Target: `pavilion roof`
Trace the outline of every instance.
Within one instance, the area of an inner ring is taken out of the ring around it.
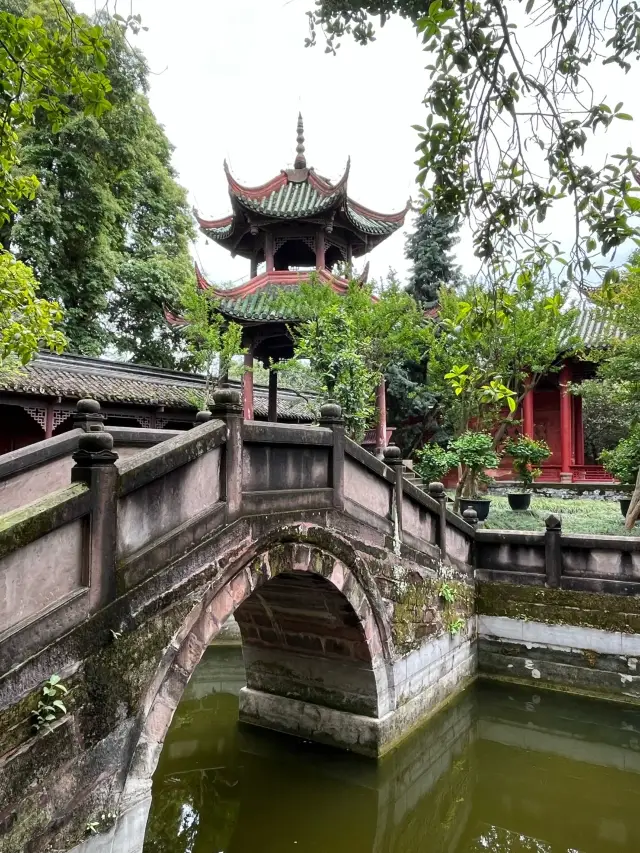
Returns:
[[[259,219],[262,225],[269,222],[314,219],[325,217],[356,234],[360,242],[353,251],[356,256],[364,253],[402,226],[409,206],[396,213],[381,213],[365,207],[348,197],[347,188],[350,165],[349,160],[342,178],[337,183],[333,183],[306,165],[301,116],[298,125],[298,148],[294,168],[283,170],[271,180],[259,186],[250,187],[242,184],[233,177],[225,160],[224,166],[233,213],[220,219],[210,220],[193,211],[203,234],[239,254],[247,254],[248,249],[239,243],[247,229]]]
[[[207,281],[200,269],[196,266],[197,283],[201,289],[210,291],[219,300],[218,309],[229,319],[241,322],[294,322],[298,319],[281,298],[284,289],[295,290],[303,282],[309,280],[310,272],[286,270],[265,272],[245,283],[233,288],[216,288]],[[320,283],[327,284],[337,293],[345,293],[348,287],[348,282],[333,275],[325,270],[312,272]],[[186,325],[185,319],[165,308],[165,317],[170,325],[178,326]]]

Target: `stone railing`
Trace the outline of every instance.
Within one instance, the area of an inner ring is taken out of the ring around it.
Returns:
[[[640,595],[640,538],[611,536],[595,536],[562,533],[561,517],[551,514],[546,520],[546,531],[538,533],[491,530],[476,530],[475,572],[477,580],[539,586],[589,592],[600,592],[624,595]]]
[[[404,480],[398,447],[386,448],[385,465],[345,437],[339,406],[325,404],[318,427],[243,421],[238,392],[227,388],[216,392],[213,413],[202,413],[198,425],[185,432],[138,430],[106,431],[99,405],[94,401],[80,401],[76,429],[63,437],[51,439],[4,460],[5,484],[17,507],[0,516],[0,586],[8,591],[0,607],[0,672],[39,649],[183,555],[204,539],[239,518],[287,514],[311,518],[319,512],[338,511],[376,531],[376,541],[399,554],[403,548],[432,558],[448,559],[468,572],[473,552],[474,527],[448,511],[442,486],[435,483],[429,495]]]
[[[0,515],[40,499],[44,496],[64,487],[69,483],[71,470],[74,464],[73,455],[77,450],[80,437],[91,428],[91,417],[98,412],[86,411],[87,403],[81,400],[74,418],[74,428],[58,436],[38,442],[0,456]],[[109,430],[113,437],[116,450],[120,459],[139,453],[142,449],[155,445],[175,435],[180,435],[180,431],[112,426]]]

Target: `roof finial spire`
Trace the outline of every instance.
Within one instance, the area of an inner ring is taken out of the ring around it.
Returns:
[[[294,163],[294,169],[306,169],[306,164],[304,140],[304,130],[302,114],[299,112],[297,127],[297,145],[296,150],[297,154]]]

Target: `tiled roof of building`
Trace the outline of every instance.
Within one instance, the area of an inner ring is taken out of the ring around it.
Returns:
[[[321,192],[318,187],[309,181],[297,183],[285,182],[268,194],[257,198],[246,194],[241,191],[236,197],[244,206],[254,211],[270,217],[289,219],[310,217],[330,208],[340,200],[340,190],[328,193]]]
[[[282,285],[271,283],[247,295],[234,298],[223,298],[220,302],[220,311],[230,317],[241,320],[282,321],[292,321],[296,319],[291,309],[285,306],[282,299]]]
[[[364,207],[351,199],[346,192],[347,170],[343,178],[335,185],[315,173],[313,169],[307,169],[303,180],[291,180],[287,171],[283,171],[277,178],[260,187],[245,187],[233,179],[227,170],[230,192],[234,213],[219,220],[208,220],[195,213],[202,232],[211,239],[221,242],[233,236],[239,221],[244,221],[241,209],[272,219],[301,220],[317,216],[328,211],[342,212],[355,231],[380,238],[390,235],[402,226],[408,207],[397,213],[391,214],[380,213]]]
[[[193,395],[201,392],[204,386],[203,376],[149,367],[69,355],[61,356],[42,354],[22,370],[18,376],[0,379],[0,392],[8,392],[28,395],[65,398],[74,400],[84,397],[92,397],[103,403],[137,404],[143,406],[162,406],[175,409],[194,410]],[[314,413],[307,402],[286,389],[278,389],[278,415],[281,420],[308,421],[313,419]],[[268,408],[267,391],[256,386],[254,390],[254,413],[266,417]],[[239,383],[230,382],[237,387]]]
[[[593,347],[595,348],[605,346],[613,339],[622,337],[621,331],[616,327],[614,323],[601,316],[599,312],[586,308],[588,309],[582,309],[576,319],[574,327],[571,332],[572,335],[577,335],[583,342],[586,347]]]

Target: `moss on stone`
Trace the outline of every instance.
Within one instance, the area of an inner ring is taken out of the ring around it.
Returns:
[[[473,610],[474,590],[472,585],[459,581],[446,581],[453,593],[453,601],[447,602],[439,595],[443,580],[432,578],[413,582],[403,581],[396,583],[392,599],[394,603],[392,622],[392,629],[394,644],[398,653],[403,654],[420,645],[425,635],[437,634],[450,629],[457,619],[462,619],[465,623]]]
[[[478,582],[477,587],[477,611],[481,615],[500,616],[552,624],[563,624],[630,633],[640,633],[640,597],[622,596],[604,593],[597,593],[500,583]]]
[[[145,691],[155,674],[163,653],[194,603],[188,600],[173,606],[171,610],[158,614],[133,631],[125,633],[86,660],[84,664],[82,686],[84,696],[80,722],[87,746],[94,744],[111,732],[120,721],[137,713]]]
[[[0,557],[37,539],[49,531],[57,515],[69,501],[88,492],[89,488],[86,484],[76,483],[57,491],[35,502],[0,516]]]

